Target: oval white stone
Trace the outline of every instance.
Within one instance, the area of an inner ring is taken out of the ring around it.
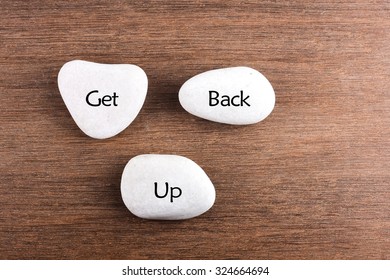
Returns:
[[[165,155],[147,154],[137,156],[131,159],[127,164],[123,171],[121,183],[121,192],[123,201],[129,210],[135,215],[141,218],[149,219],[168,220],[176,220],[193,218],[205,212],[211,208],[215,200],[215,190],[212,183],[206,174],[196,163],[189,159],[181,156],[173,155]]]
[[[196,116],[209,120],[222,123],[237,125],[244,125],[256,123],[266,118],[273,110],[275,103],[275,94],[271,84],[260,72],[248,67],[233,67],[227,68],[212,70],[199,74],[186,81],[181,88],[179,92],[179,100],[183,108],[188,112]]]
[[[81,130],[90,137],[100,139],[104,139],[114,136],[122,131],[135,119],[142,107],[147,93],[148,81],[145,73],[139,66],[128,64],[103,64],[78,60],[74,60],[64,64],[60,70],[58,76],[58,86],[62,97],[72,117]]]

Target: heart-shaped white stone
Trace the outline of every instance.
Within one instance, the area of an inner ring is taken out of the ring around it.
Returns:
[[[275,93],[270,83],[261,73],[254,69],[247,67],[232,67],[227,68],[212,70],[199,74],[191,78],[182,85],[179,92],[179,100],[183,108],[190,113],[196,116],[209,120],[222,123],[237,125],[245,125],[257,123],[265,118],[272,112],[275,102]]]
[[[209,178],[199,165],[187,158],[175,155],[165,155],[148,154],[137,156],[131,159],[127,164],[123,171],[121,183],[121,192],[123,201],[129,210],[135,215],[141,218],[149,219],[170,220],[176,220],[192,218],[202,214],[213,206],[215,199],[215,190],[213,185]]]
[[[125,129],[136,118],[142,107],[147,93],[148,81],[146,74],[141,68],[135,65],[127,64],[103,64],[79,60],[74,60],[64,64],[58,75],[58,86],[62,97],[72,117],[81,130],[87,135],[93,138],[100,139],[108,138],[116,135]]]

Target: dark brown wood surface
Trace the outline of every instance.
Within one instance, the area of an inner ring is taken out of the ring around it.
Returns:
[[[390,259],[390,253],[390,1],[331,1],[106,1],[0,1],[0,127],[0,172],[0,259]],[[149,77],[149,89],[145,104],[136,120],[118,136],[105,140],[95,140],[84,135],[73,121],[62,100],[57,87],[57,74],[62,64],[75,58],[104,63],[128,63],[140,65]],[[215,185],[217,198],[212,209],[200,217],[183,221],[148,221],[133,216],[122,203],[120,192],[121,173],[129,158],[145,153],[176,154],[191,158],[205,170]],[[180,86],[193,75],[211,69],[243,65],[252,67],[263,73],[271,82],[276,92],[276,107],[265,121],[249,126],[229,126],[196,118],[182,109],[177,96]]]

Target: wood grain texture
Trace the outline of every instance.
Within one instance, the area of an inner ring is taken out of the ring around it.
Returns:
[[[390,91],[390,5],[388,1],[261,1],[56,1],[1,1],[0,34],[0,144],[0,258],[5,259],[390,259]],[[149,89],[145,104],[136,120],[118,136],[107,140],[91,140],[79,130],[65,107],[57,87],[57,74],[63,64],[73,58],[105,63],[130,63],[142,66],[149,78]],[[198,218],[178,222],[142,220],[132,215],[122,203],[119,186],[122,170],[131,157],[146,153],[166,153],[187,156],[202,166],[216,187],[217,197],[214,208]],[[219,124],[193,117],[181,108],[177,96],[180,86],[193,75],[210,69],[244,65],[260,70],[270,81],[276,91],[276,106],[272,114],[262,123],[239,127]]]

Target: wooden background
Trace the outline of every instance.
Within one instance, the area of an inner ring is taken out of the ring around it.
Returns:
[[[0,126],[1,160],[0,211],[0,258],[5,259],[390,259],[390,129],[390,1],[302,1],[106,1],[0,1]],[[136,120],[118,136],[107,140],[94,140],[84,135],[73,121],[62,100],[57,87],[57,74],[63,64],[73,58],[105,63],[128,63],[140,65],[149,76],[149,89],[145,104]],[[142,220],[132,215],[122,203],[119,186],[123,168],[131,157],[146,153],[178,154],[191,158],[203,168],[214,183],[217,193],[216,203],[210,211],[199,217],[179,222]],[[276,93],[276,108],[265,121],[250,126],[229,126],[196,118],[181,109],[177,95],[180,86],[190,77],[206,70],[239,65],[251,66],[261,72],[271,81]]]

